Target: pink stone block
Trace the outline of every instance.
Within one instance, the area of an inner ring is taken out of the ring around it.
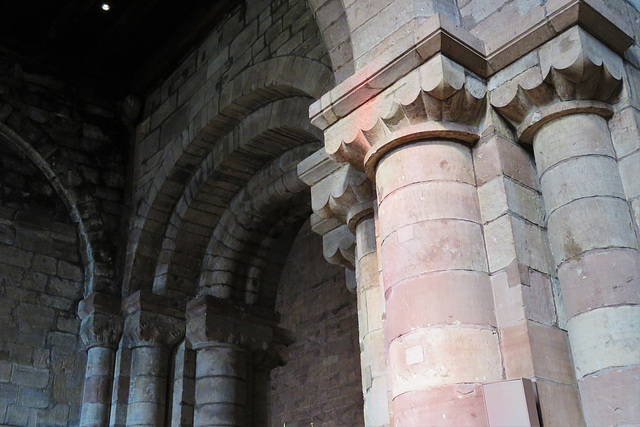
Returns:
[[[637,250],[617,249],[610,249],[603,252],[595,252],[589,253],[578,259],[567,262],[560,267],[558,274],[561,283],[567,318],[596,308],[624,304],[640,304],[640,254]]]
[[[400,283],[389,290],[386,297],[387,320],[386,325],[386,336],[390,340],[412,330],[432,325],[445,324],[470,324],[486,326],[495,326],[495,320],[490,282],[486,273],[466,271],[449,271],[430,274],[407,280]]]
[[[419,223],[402,228],[392,234],[384,240],[381,246],[381,255],[385,287],[385,291],[401,281],[423,274],[437,271],[456,270],[487,271],[487,265],[483,241],[481,226],[473,223],[457,220],[436,220]]]
[[[588,376],[581,380],[579,384],[587,425],[637,425],[640,419],[640,366],[635,366],[625,369],[612,369]]]
[[[483,400],[483,394],[481,386],[474,384],[463,384],[436,387],[428,389],[406,393],[395,398],[393,402],[394,417],[396,426],[488,426]]]

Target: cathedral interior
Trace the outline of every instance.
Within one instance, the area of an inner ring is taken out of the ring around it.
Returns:
[[[234,426],[238,427],[619,426],[640,423],[640,0],[22,0],[0,4],[0,426]]]

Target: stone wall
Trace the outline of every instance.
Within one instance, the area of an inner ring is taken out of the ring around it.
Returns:
[[[3,126],[16,133],[24,144],[0,136],[0,305],[0,424],[17,426],[36,425],[78,425],[86,355],[78,335],[77,305],[83,294],[86,282],[86,265],[90,257],[95,263],[94,285],[113,290],[117,240],[123,208],[126,150],[126,133],[119,121],[115,102],[87,87],[50,77],[36,70],[29,70],[3,57],[0,61],[0,117]],[[81,244],[76,225],[69,214],[73,204],[85,226],[88,245]],[[64,201],[52,184],[66,192]],[[43,173],[44,167],[52,174],[47,178]]]
[[[288,427],[317,426],[364,426],[362,410],[363,403],[362,399],[356,306],[356,296],[348,292],[344,282],[344,268],[328,265],[322,256],[320,237],[311,232],[307,222],[300,232],[292,248],[281,278],[277,309],[282,315],[281,326],[293,331],[296,342],[289,347],[289,360],[286,366],[274,369],[271,374],[270,405],[270,426],[279,427],[286,423]]]

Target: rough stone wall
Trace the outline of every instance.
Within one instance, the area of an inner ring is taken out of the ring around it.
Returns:
[[[70,218],[68,208],[33,161],[3,137],[0,141],[0,304],[0,424],[16,426],[37,425],[78,425],[86,355],[78,336],[79,322],[76,312],[85,285],[83,260],[80,253],[77,230]],[[0,120],[30,144],[49,165],[76,203],[93,242],[97,269],[96,281],[106,288],[112,287],[115,255],[115,243],[123,209],[124,162],[125,153],[121,127],[118,123],[115,104],[90,89],[49,77],[35,71],[27,71],[3,57],[0,61]]]
[[[348,291],[345,285],[343,268],[327,264],[322,255],[320,237],[311,231],[307,222],[300,231],[292,248],[281,277],[277,308],[282,315],[281,326],[293,331],[297,341],[289,347],[289,360],[286,366],[274,369],[271,374],[270,405],[270,426],[279,427],[286,423],[287,427],[317,426],[364,426],[362,410],[363,404],[362,398],[357,326],[356,297]]]

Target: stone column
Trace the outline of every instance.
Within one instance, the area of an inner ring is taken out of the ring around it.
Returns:
[[[458,140],[432,139],[416,141],[391,149],[374,165],[377,190],[380,231],[380,247],[387,316],[385,335],[388,347],[394,418],[399,425],[419,425],[422,420],[437,420],[446,425],[480,425],[485,423],[481,384],[502,379],[501,361],[495,323],[491,286],[487,270],[487,264],[470,149]]]
[[[123,302],[123,311],[126,315],[125,324],[125,342],[131,350],[131,363],[129,397],[127,413],[127,426],[164,426],[167,409],[168,381],[171,349],[184,335],[184,321],[182,312],[169,306],[163,297],[138,291],[127,298]]]
[[[356,271],[356,289],[348,289],[357,294],[359,339],[361,352],[361,369],[365,425],[369,427],[388,426],[390,422],[384,338],[383,329],[384,297],[380,280],[374,216],[375,194],[371,182],[364,173],[357,170],[350,164],[336,164],[328,158],[323,149],[298,164],[298,173],[301,179],[311,187],[312,205],[314,212],[312,216],[312,228],[317,233],[323,235],[323,251],[327,261]]]
[[[640,367],[640,253],[630,211],[625,196],[606,118],[614,114],[610,103],[615,101],[622,87],[623,65],[619,57],[576,26],[542,47],[539,53],[544,79],[538,86],[528,84],[529,90],[519,89],[508,102],[501,102],[498,92],[494,106],[515,125],[521,142],[532,142],[547,214],[549,239],[565,306],[569,339],[586,422],[590,425],[609,425],[632,424],[640,420]]]
[[[336,122],[335,113],[345,108],[342,101],[324,109],[318,115],[335,123],[325,130],[325,149],[334,159],[347,161],[357,168],[363,168],[376,187],[378,210],[378,249],[383,284],[386,318],[384,325],[385,350],[392,402],[392,425],[409,426],[428,424],[445,425],[481,425],[486,423],[481,384],[502,379],[502,367],[472,159],[470,147],[479,137],[479,125],[485,110],[485,86],[462,66],[440,54],[436,55],[398,80],[395,84]]]
[[[266,350],[273,339],[273,332],[277,319],[266,319],[263,313],[259,315],[250,311],[249,307],[235,305],[228,301],[209,296],[203,296],[191,301],[187,308],[187,337],[196,351],[196,390],[194,426],[250,426],[251,422],[249,403],[249,395],[252,391],[251,353],[255,351]]]
[[[554,120],[543,126],[534,137],[533,145],[547,211],[550,240],[564,299],[567,318],[567,326],[579,387],[587,421],[591,425],[615,422],[626,424],[640,419],[638,404],[640,388],[640,254],[629,208],[625,198],[606,121],[603,117],[592,114],[572,114]]]
[[[101,293],[92,293],[80,302],[78,310],[79,316],[82,320],[80,333],[87,351],[87,361],[84,384],[80,426],[107,426],[109,422],[109,417],[111,402],[111,391],[114,373],[114,363],[115,353],[122,331],[122,319],[120,315],[120,300]]]

